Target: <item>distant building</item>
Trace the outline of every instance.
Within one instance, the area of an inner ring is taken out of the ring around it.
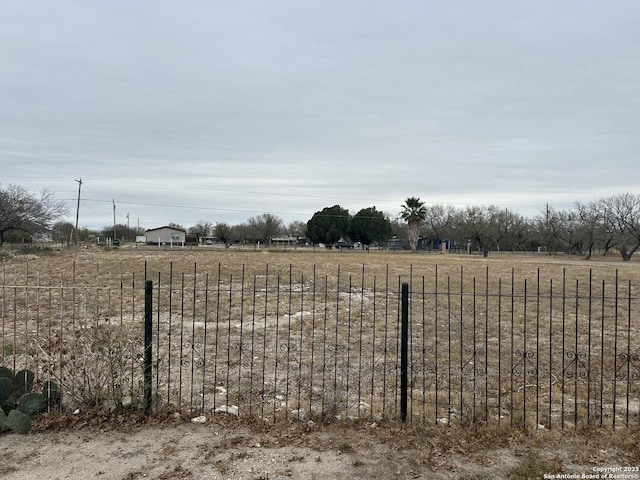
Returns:
[[[411,248],[408,240],[404,238],[399,238],[395,236],[388,241],[388,245],[387,245],[390,250],[407,250]]]
[[[398,238],[396,235],[389,240],[387,245],[388,249],[393,250],[410,250],[411,246],[408,240],[404,238]],[[417,244],[417,249],[420,250],[428,248],[428,244],[425,238],[419,237]]]
[[[153,229],[146,230],[146,239],[148,245],[175,245],[184,246],[186,241],[187,231],[168,226],[164,226]]]
[[[296,236],[288,236],[286,237],[275,237],[271,238],[271,243],[274,245],[283,245],[300,246],[304,246],[307,241],[306,237]]]

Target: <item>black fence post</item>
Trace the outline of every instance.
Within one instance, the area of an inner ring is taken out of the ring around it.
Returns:
[[[402,283],[401,300],[401,359],[400,372],[401,376],[400,383],[401,393],[400,391],[401,421],[406,422],[407,417],[408,389],[408,337],[409,315],[409,288],[408,283]]]
[[[145,310],[144,345],[144,386],[145,408],[145,415],[149,415],[151,411],[152,401],[152,314],[152,301],[153,283],[151,280],[147,280],[145,284]]]

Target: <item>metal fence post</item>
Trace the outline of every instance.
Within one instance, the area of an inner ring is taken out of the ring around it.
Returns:
[[[147,280],[145,284],[145,309],[144,344],[144,387],[145,409],[145,415],[149,415],[151,411],[152,401],[152,314],[152,301],[153,283],[151,280]]]
[[[406,282],[402,284],[401,297],[401,359],[400,372],[401,376],[400,383],[401,392],[400,393],[401,415],[401,421],[405,422],[407,418],[408,388],[408,337],[409,315],[409,286]]]

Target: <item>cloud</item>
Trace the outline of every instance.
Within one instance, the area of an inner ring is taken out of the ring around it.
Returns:
[[[80,176],[86,189],[84,220],[93,228],[110,222],[113,199],[150,227],[174,221],[188,226],[202,219],[238,223],[255,214],[271,212],[295,221],[336,203],[353,210],[373,206],[396,214],[406,196],[457,206],[494,203],[533,216],[548,202],[567,209],[575,202],[626,191],[638,193],[640,173],[635,167],[640,149],[640,65],[639,5],[631,1],[618,2],[615,9],[598,1],[538,2],[532,6],[503,1],[433,4],[415,1],[383,2],[222,2],[86,3],[62,0],[53,4],[9,1],[0,6],[0,181],[38,190],[45,186],[73,204]]]

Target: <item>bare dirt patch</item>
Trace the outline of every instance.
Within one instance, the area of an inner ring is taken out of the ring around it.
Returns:
[[[315,424],[291,421],[265,425],[219,416],[209,416],[204,424],[192,424],[188,415],[171,414],[164,418],[141,419],[134,416],[41,418],[29,435],[3,435],[0,444],[0,455],[3,459],[0,474],[5,480],[20,480],[40,478],[59,479],[211,479],[224,478],[249,480],[287,478],[332,479],[365,478],[369,479],[408,478],[435,479],[510,479],[543,478],[544,474],[573,473],[594,473],[594,467],[613,466],[629,467],[638,466],[640,455],[640,434],[636,431],[523,431],[497,426],[466,429],[365,422]]]

